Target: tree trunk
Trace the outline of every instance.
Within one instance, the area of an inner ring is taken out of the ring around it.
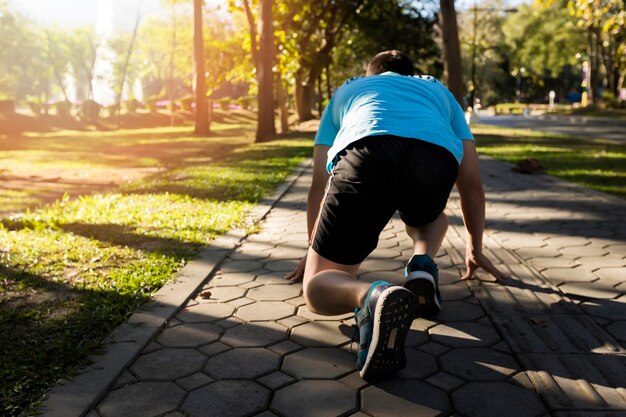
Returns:
[[[125,59],[121,78],[119,88],[116,99],[116,122],[118,129],[120,126],[121,99],[124,85],[126,81],[130,59],[132,55],[138,31],[139,24],[141,19],[141,11],[138,9],[135,24],[132,36],[127,51]]]
[[[195,101],[195,133],[199,135],[207,135],[210,130],[210,123],[208,115],[207,97],[206,96],[207,89],[205,75],[205,64],[203,34],[203,17],[202,8],[203,0],[194,0],[194,67],[195,75],[194,79]]]
[[[463,90],[461,60],[456,14],[453,0],[440,0],[441,13],[440,13],[445,57],[444,64],[444,70],[446,74],[447,82],[448,87],[461,106],[463,106]]]
[[[274,40],[273,17],[272,9],[273,5],[273,0],[259,0],[260,30],[260,37],[258,58],[259,62],[257,69],[258,91],[258,119],[256,135],[256,142],[261,142],[270,140],[276,134],[274,112],[273,85],[273,75],[272,71],[274,60]]]
[[[276,75],[276,92],[277,100],[280,112],[280,119],[281,133],[286,133],[289,131],[288,114],[288,110],[285,92],[282,79],[282,74],[279,70]]]

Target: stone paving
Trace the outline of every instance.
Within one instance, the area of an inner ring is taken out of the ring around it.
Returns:
[[[529,176],[513,173],[507,164],[483,158],[482,167],[488,202],[487,253],[510,277],[499,283],[481,272],[478,279],[467,282],[459,280],[463,265],[464,239],[458,195],[453,194],[447,209],[452,224],[437,259],[444,305],[440,315],[415,319],[407,340],[408,366],[395,377],[369,385],[354,372],[355,356],[350,349],[354,323],[352,315],[329,317],[315,315],[305,307],[301,286],[282,279],[306,251],[305,203],[311,170],[300,177],[262,222],[259,233],[246,237],[192,297],[116,379],[107,394],[85,414],[89,417],[147,416],[264,416],[302,417],[345,416],[520,416],[590,417],[626,416],[626,229],[623,223],[626,202],[545,176]],[[359,277],[363,280],[387,279],[400,284],[405,263],[413,251],[400,220],[396,217],[386,226],[375,252],[363,263]]]

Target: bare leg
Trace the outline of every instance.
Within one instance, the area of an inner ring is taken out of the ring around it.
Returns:
[[[430,223],[416,228],[405,224],[406,230],[408,234],[414,242],[414,254],[428,254],[433,259],[435,258],[444,238],[449,224],[447,216],[442,212],[437,219]]]
[[[361,303],[371,284],[357,280],[356,274],[360,265],[343,265],[330,261],[316,253],[313,249],[309,249],[303,284],[304,290],[304,295],[308,308],[315,313],[325,315],[336,315],[353,312],[355,308],[361,307]]]

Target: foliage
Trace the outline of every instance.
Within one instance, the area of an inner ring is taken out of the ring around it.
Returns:
[[[520,129],[507,129],[489,126],[478,125],[471,128],[476,138],[479,153],[510,162],[515,163],[527,158],[534,158],[539,160],[544,167],[547,174],[580,184],[589,188],[626,198],[626,145],[586,138],[582,138],[566,135],[549,134]]]
[[[202,246],[209,244],[214,237],[236,226],[243,226],[246,211],[276,185],[282,182],[295,166],[310,154],[310,141],[297,139],[240,147],[210,164],[178,166],[144,180],[131,183],[118,192],[81,197],[75,200],[63,199],[48,207],[0,221],[0,274],[3,284],[0,294],[0,395],[2,399],[1,415],[16,416],[30,413],[45,390],[60,378],[67,377],[76,366],[84,363],[88,354],[101,345],[106,335],[126,318],[155,291],[171,278]],[[192,143],[188,132],[181,132],[180,145]],[[19,295],[30,294],[26,303]],[[133,139],[138,143],[145,139],[140,136]],[[98,139],[85,134],[84,139]]]

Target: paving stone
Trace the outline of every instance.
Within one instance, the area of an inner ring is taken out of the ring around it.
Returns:
[[[626,265],[626,261],[620,256],[584,256],[576,260],[581,264],[594,269],[598,268],[613,267],[623,267]]]
[[[570,410],[626,410],[626,360],[624,355],[573,354],[557,353],[559,354],[528,354],[520,355],[521,362],[527,369],[527,374],[543,398],[551,409]]]
[[[611,324],[606,327],[606,329],[609,333],[623,344],[626,343],[626,320],[621,320],[623,321],[618,321]]]
[[[546,244],[552,247],[559,249],[566,247],[582,247],[586,246],[589,242],[587,238],[583,238],[575,236],[562,236],[560,237],[551,237],[545,241]],[[581,252],[585,250],[581,249]]]
[[[308,322],[309,320],[302,317],[296,316],[291,316],[277,321],[277,323],[284,325],[285,327],[292,328],[303,324]]]
[[[291,260],[274,260],[269,262],[264,265],[264,268],[270,271],[277,272],[281,272],[286,273],[292,271],[298,264],[299,260],[295,259]]]
[[[559,257],[565,253],[561,252],[563,248],[559,249],[548,247],[539,247],[541,248],[533,247],[521,247],[523,248],[514,249],[514,253],[515,253],[523,259],[527,260],[538,257]]]
[[[620,320],[626,317],[626,300],[621,301],[623,297],[616,300],[593,300],[587,301],[581,304],[582,309],[589,314],[595,316],[612,320]]]
[[[463,300],[472,296],[472,294],[467,284],[463,283],[448,285],[440,285],[439,287],[442,299],[446,303],[449,301]]]
[[[255,277],[255,282],[263,284],[278,284],[283,285],[290,282],[284,277],[288,274],[285,272],[290,272],[293,268],[288,271],[267,271],[263,273],[258,274],[256,278]],[[300,283],[293,285],[301,287]]]
[[[165,349],[140,356],[129,369],[139,378],[145,380],[158,380],[162,381],[169,380],[174,380],[194,373],[201,370],[207,358],[202,354],[192,349]]]
[[[271,250],[270,255],[270,260],[295,260],[299,261],[305,254],[306,256],[306,251],[298,248],[294,248],[282,246],[280,246]]]
[[[305,300],[303,296],[298,296],[300,297],[292,298],[284,301],[287,303],[295,306],[298,307],[302,306],[306,304]]]
[[[349,326],[337,322],[327,321],[315,321],[298,326],[292,330],[290,338],[292,341],[301,345],[310,347],[339,346],[350,342],[350,337],[345,333],[353,333]],[[346,332],[342,332],[342,328]]]
[[[541,257],[531,258],[527,261],[536,268],[541,271],[550,268],[572,268],[580,264],[580,263],[572,258],[561,256],[559,257]]]
[[[551,415],[554,417],[624,417],[624,411],[593,411],[585,410],[583,411],[562,411],[556,412]]]
[[[131,373],[126,370],[125,369],[120,376],[118,376],[112,386],[112,389],[118,388],[129,384],[137,382],[137,380]]]
[[[407,366],[403,369],[397,372],[396,377],[400,379],[422,379],[437,372],[438,370],[438,366],[434,356],[416,349],[408,348],[405,352],[407,360]]]
[[[428,333],[422,330],[416,330],[412,326],[406,336],[405,345],[411,347],[416,347],[428,342],[429,338]]]
[[[470,322],[447,322],[449,323],[439,325],[429,329],[429,333],[433,341],[452,347],[474,347],[489,346],[495,344],[500,338],[493,328],[481,324]]]
[[[367,381],[363,380],[359,374],[359,372],[355,370],[355,371],[337,380],[340,382],[355,390],[358,390],[369,384]]]
[[[235,286],[249,282],[253,281],[255,276],[251,273],[225,273],[217,275],[209,281],[209,287],[231,286]]]
[[[271,390],[276,390],[285,386],[296,380],[289,375],[279,371],[270,374],[257,379],[256,381]]]
[[[378,248],[372,252],[369,257],[371,259],[391,259],[400,257],[403,253],[398,249],[382,248]]]
[[[524,313],[539,313],[548,312],[554,314],[565,314],[578,313],[581,311],[573,305],[557,290],[548,285],[529,285],[516,280],[504,280],[500,283],[496,284],[483,283],[473,286],[472,291],[483,307],[489,313],[501,315],[505,315]]]
[[[440,270],[439,273],[439,285],[441,286],[460,283],[462,282],[458,273],[458,271]]]
[[[237,261],[227,262],[222,265],[221,269],[223,274],[230,273],[235,273],[248,272],[263,268],[263,263],[256,261],[251,261]]]
[[[419,417],[446,415],[450,410],[450,405],[445,392],[419,381],[409,380],[398,380],[390,379],[361,390],[361,410],[373,416],[400,417],[410,416]]]
[[[491,349],[483,348],[463,348],[450,351],[440,357],[440,362],[444,371],[470,381],[501,380],[505,379],[518,370],[517,364],[513,357]]]
[[[221,339],[222,342],[233,347],[264,347],[278,342],[287,338],[287,330],[284,326],[271,322],[256,322],[252,323],[246,323],[226,330]]]
[[[169,347],[196,347],[213,342],[218,340],[222,330],[215,325],[203,323],[195,323],[193,324],[184,324],[167,328],[161,332],[157,339],[160,344]]]
[[[241,307],[237,311],[235,315],[243,320],[254,322],[255,321],[273,321],[288,317],[295,314],[295,306],[282,302],[274,301],[263,301]]]
[[[284,358],[281,370],[299,379],[336,379],[342,375],[354,371],[356,359],[355,355],[346,352],[339,349],[331,348],[308,348],[288,355]]]
[[[233,306],[222,303],[199,303],[195,305],[183,308],[175,317],[182,322],[189,323],[203,323],[201,322],[209,323],[229,317],[234,313],[235,309]]]
[[[231,306],[236,308],[254,303],[255,301],[248,298],[242,297],[231,301],[228,301],[227,304]]]
[[[604,353],[621,353],[623,350],[615,339],[586,315],[510,315],[505,317],[501,316],[494,318],[495,324],[508,342],[514,352],[557,353],[585,353],[589,352]]]
[[[358,278],[362,281],[372,283],[378,280],[383,280],[388,281],[396,285],[402,285],[404,281],[404,278],[402,273],[398,271],[380,271],[372,272],[363,270],[359,272]]]
[[[620,296],[621,292],[617,289],[605,286],[600,283],[592,283],[577,282],[573,283],[566,283],[559,286],[560,290],[567,294],[577,296],[582,296],[587,298],[600,299],[606,299],[608,300],[616,298]]]
[[[499,417],[503,416],[512,417],[541,417],[545,415],[546,411],[541,401],[536,394],[532,392],[505,382],[473,382],[461,388],[452,394],[452,400],[456,411],[463,415],[471,417]]]
[[[252,379],[264,374],[278,369],[280,356],[266,349],[260,348],[236,348],[217,355],[210,358],[205,368],[206,372],[219,379]]]
[[[228,317],[228,318],[214,322],[213,324],[214,324],[225,330],[234,327],[243,323],[243,320],[240,319],[235,317]]]
[[[403,269],[405,265],[404,261],[387,259],[367,258],[361,265],[361,270],[366,271],[374,272],[383,271],[395,271]]]
[[[588,245],[582,247],[578,246],[574,247],[567,247],[558,249],[558,251],[564,255],[577,257],[584,256],[602,256],[606,254],[608,250],[596,245]]]
[[[238,286],[240,288],[247,289],[247,290],[260,287],[263,285],[262,283],[254,281],[246,283],[245,283]]]
[[[442,311],[437,315],[437,319],[444,322],[447,321],[474,321],[485,315],[484,311],[480,307],[470,303],[462,301],[447,301],[442,306]]]
[[[276,392],[269,408],[286,417],[333,417],[357,411],[357,397],[356,392],[345,385],[336,381],[322,380],[306,380],[295,383]]]
[[[259,301],[283,301],[292,298],[298,297],[301,293],[302,289],[300,285],[285,284],[287,285],[279,285],[263,286],[252,289],[247,293],[247,297]]]
[[[306,305],[305,305],[298,308],[297,315],[306,318],[310,320],[335,321],[339,321],[351,318],[354,316],[354,313],[347,313],[342,315],[330,316],[321,315],[311,312]]]
[[[435,356],[438,356],[450,350],[451,349],[447,346],[443,345],[439,343],[433,342],[429,342],[419,346],[419,349],[427,353],[429,353]]]
[[[270,395],[270,391],[263,387],[251,381],[218,381],[209,385],[202,387],[191,392],[183,404],[182,410],[188,417],[243,417],[251,414],[260,412],[266,408]]]
[[[293,352],[299,350],[303,348],[302,346],[289,340],[284,340],[284,341],[274,344],[268,347],[268,349],[282,356]]]
[[[622,282],[626,282],[626,267],[612,267],[608,268],[601,268],[592,272],[602,280],[609,280],[612,282],[618,283]]]
[[[453,375],[449,374],[445,372],[439,372],[424,380],[424,381],[438,388],[442,389],[447,392],[451,392],[460,386],[464,384],[463,380]]]
[[[169,411],[174,411],[185,396],[185,391],[174,384],[170,382],[140,382],[116,390],[110,391],[99,405],[98,409],[102,417],[125,417],[129,416],[142,417],[149,417],[163,414]]]
[[[220,342],[216,342],[205,346],[203,346],[198,349],[197,350],[201,352],[207,356],[213,356],[227,350],[232,349],[232,347],[227,345]]]
[[[229,286],[227,287],[220,287],[208,288],[207,290],[210,294],[210,300],[225,302],[231,301],[240,298],[244,296],[246,290],[242,288]]]
[[[202,372],[197,373],[189,376],[176,381],[177,385],[178,385],[187,391],[190,391],[212,382],[214,382],[214,379]]]

